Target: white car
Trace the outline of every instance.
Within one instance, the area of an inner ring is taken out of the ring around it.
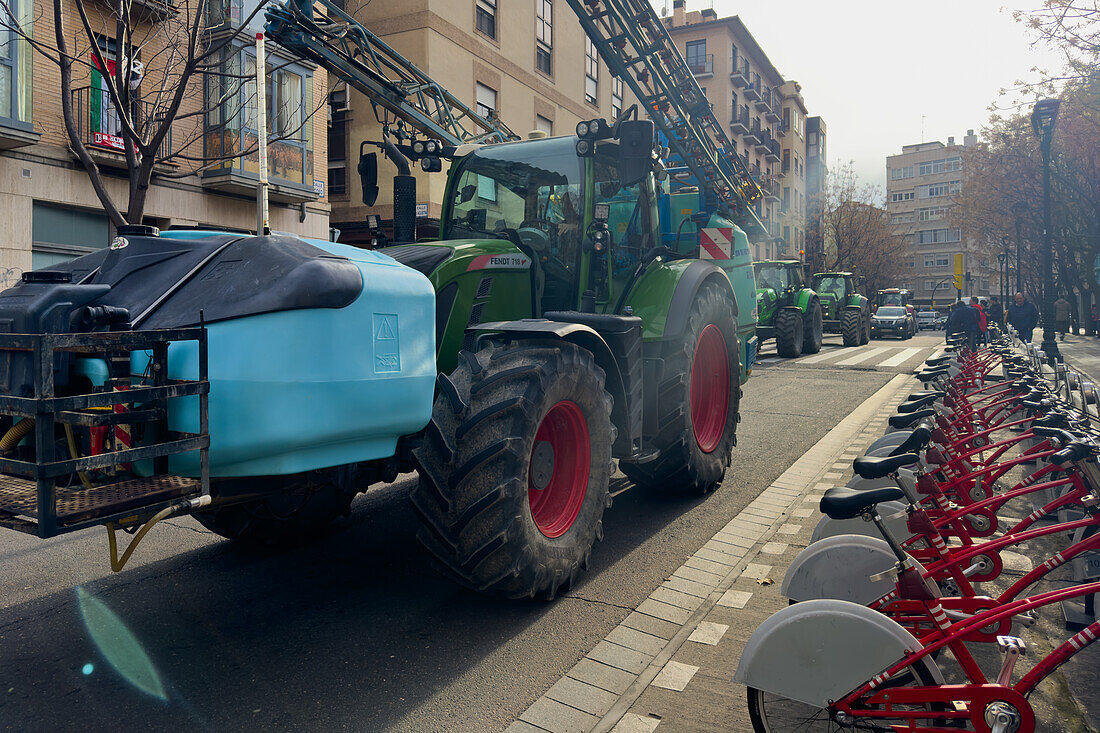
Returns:
[[[937,322],[941,317],[939,313],[935,311],[929,310],[927,311],[918,311],[916,315],[916,319],[918,330],[935,329],[939,327]]]

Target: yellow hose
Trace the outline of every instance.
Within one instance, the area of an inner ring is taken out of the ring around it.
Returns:
[[[72,459],[76,459],[80,458],[75,442],[74,433],[71,425],[65,423],[64,428]],[[78,470],[77,474],[86,490],[90,490],[94,487],[87,477],[86,473]]]
[[[35,425],[35,418],[23,418],[6,432],[2,439],[0,437],[0,451],[9,452],[18,446],[19,442],[33,430]]]
[[[150,529],[158,522],[177,511],[177,507],[173,505],[162,509],[154,515],[138,530],[121,557],[118,557],[116,537],[115,533],[117,528],[114,523],[106,523],[108,532],[110,555],[110,564],[113,572],[120,572],[129,559],[139,543]]]

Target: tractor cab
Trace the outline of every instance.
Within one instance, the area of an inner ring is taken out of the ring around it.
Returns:
[[[890,288],[877,291],[874,304],[875,310],[883,306],[898,306],[906,308],[910,315],[915,315],[914,297],[912,291],[908,289],[894,288]]]

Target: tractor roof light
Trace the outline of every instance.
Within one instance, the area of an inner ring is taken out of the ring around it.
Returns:
[[[588,137],[589,131],[589,123],[586,121],[582,121],[577,124],[576,129],[576,133],[578,137],[583,138]]]
[[[422,141],[415,141],[412,145],[412,150],[415,155],[420,156],[425,154],[425,143]]]

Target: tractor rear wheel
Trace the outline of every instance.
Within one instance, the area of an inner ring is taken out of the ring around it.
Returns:
[[[793,308],[780,310],[775,317],[775,338],[778,355],[785,358],[792,358],[800,356],[803,348],[804,334],[804,324],[801,312]]]
[[[658,451],[657,457],[643,463],[620,461],[619,469],[637,484],[658,490],[706,493],[718,487],[729,464],[736,431],[740,396],[740,364],[738,353],[736,322],[728,293],[716,285],[707,283],[698,293],[681,340],[668,343],[665,352],[664,379],[657,387],[658,433],[650,445]]]
[[[842,311],[841,316],[841,330],[844,347],[848,347],[857,346],[864,343],[863,337],[865,332],[862,315],[858,309],[848,308]]]
[[[802,349],[803,354],[814,354],[819,352],[822,346],[823,338],[823,316],[821,304],[818,300],[813,300],[804,319],[804,335]]]
[[[604,389],[605,376],[590,352],[571,343],[530,340],[459,354],[459,365],[449,377],[441,376],[431,419],[421,446],[414,453],[420,479],[411,496],[414,510],[424,523],[417,536],[444,575],[473,590],[514,598],[551,598],[570,586],[587,563],[594,543],[602,537],[602,517],[610,502],[611,448],[616,432],[611,422],[612,398]]]
[[[310,473],[287,476],[265,477],[262,489],[273,492],[261,498],[213,508],[193,514],[197,521],[212,532],[246,546],[284,545],[306,541],[321,535],[338,517],[347,515],[356,492],[338,484],[329,472],[315,471]],[[233,482],[259,482],[258,478],[228,479]]]

